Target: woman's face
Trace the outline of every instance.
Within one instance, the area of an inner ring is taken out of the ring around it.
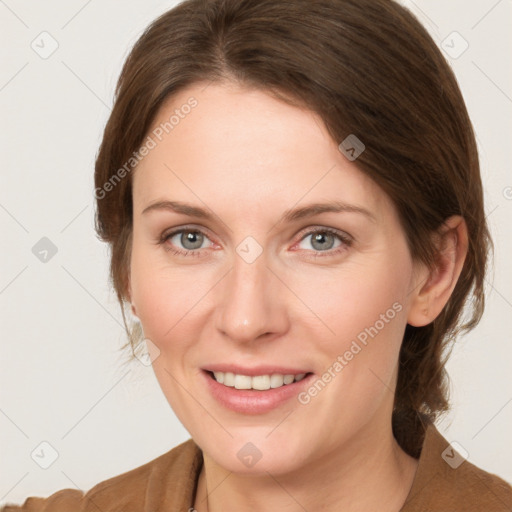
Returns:
[[[154,353],[153,367],[162,390],[181,422],[205,453],[230,472],[290,472],[340,449],[354,450],[382,434],[390,425],[400,346],[418,279],[394,205],[383,191],[337,148],[316,114],[287,105],[260,91],[239,88],[232,84],[201,84],[188,88],[163,105],[151,129],[147,153],[135,171],[133,186],[133,241],[130,275],[130,298]],[[364,133],[356,135],[364,142]]]

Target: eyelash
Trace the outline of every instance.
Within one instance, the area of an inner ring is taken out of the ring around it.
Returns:
[[[300,238],[299,243],[309,236],[319,233],[331,235],[337,238],[342,242],[340,246],[335,249],[332,249],[324,251],[313,251],[311,257],[315,258],[322,257],[331,257],[339,254],[345,251],[352,245],[353,241],[348,235],[344,233],[331,228],[318,228],[307,232]],[[167,241],[177,234],[185,232],[199,233],[208,238],[208,236],[204,232],[197,228],[189,227],[183,227],[172,231],[163,233],[157,243],[158,245],[162,245],[165,250],[178,256],[189,257],[202,257],[202,249],[189,250],[185,250],[176,249],[166,244]]]

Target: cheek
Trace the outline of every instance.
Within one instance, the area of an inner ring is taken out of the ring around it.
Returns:
[[[330,275],[316,273],[306,281],[302,279],[295,289],[300,297],[304,297],[304,301],[315,315],[321,320],[328,335],[321,338],[338,351],[355,339],[363,341],[370,336],[369,331],[374,335],[376,330],[390,336],[402,330],[405,320],[402,312],[406,310],[406,301],[408,290],[408,265],[405,260],[402,265],[383,262],[358,267],[348,266],[341,271],[334,272]]]
[[[284,281],[288,283],[296,297],[290,296],[288,306],[283,309],[283,314],[289,315],[291,324],[296,326],[298,336],[312,340],[315,349],[331,358],[350,349],[352,341],[357,340],[363,343],[372,339],[378,330],[379,339],[386,338],[393,340],[385,345],[389,350],[398,350],[405,321],[399,310],[405,311],[410,261],[402,253],[390,251],[388,247],[378,253],[332,269],[310,267],[309,271],[284,275]],[[160,252],[145,250],[143,245],[135,235],[132,254],[130,279],[133,299],[146,336],[154,342],[163,353],[172,349],[174,353],[183,349],[190,339],[196,339],[199,333],[190,331],[205,325],[207,312],[214,312],[220,305],[214,303],[224,283],[218,281],[224,273],[206,265],[197,265],[170,266]],[[260,299],[273,301],[272,295]],[[285,290],[283,297],[288,296]]]
[[[375,411],[386,397],[390,399],[389,390],[393,389],[397,360],[406,323],[406,301],[408,293],[410,264],[406,258],[389,260],[382,254],[378,262],[359,267],[352,266],[332,279],[318,279],[313,281],[320,286],[310,287],[310,295],[315,311],[329,330],[323,329],[328,334],[316,338],[323,341],[315,343],[315,349],[323,362],[321,379],[328,382],[321,399],[317,401],[315,407],[336,410],[340,407],[354,415],[354,421]],[[349,421],[345,412],[344,421]],[[313,397],[317,390],[311,390]],[[309,395],[302,398],[308,401]]]
[[[332,430],[341,432],[348,428],[358,429],[385,403],[392,401],[397,360],[406,322],[406,307],[404,303],[407,293],[406,268],[402,267],[403,272],[390,272],[388,266],[374,266],[362,272],[348,272],[329,285],[325,280],[324,293],[315,292],[311,297],[315,305],[315,311],[330,331],[321,326],[316,329],[319,333],[321,327],[328,335],[315,336],[316,341],[312,347],[322,364],[317,381],[300,396],[300,402],[311,408],[309,413],[337,427]]]
[[[137,275],[134,286],[134,296],[137,303],[138,315],[142,323],[146,337],[152,340],[161,350],[165,349],[164,342],[173,339],[187,321],[180,325],[183,320],[189,320],[188,315],[193,314],[191,310],[193,304],[198,300],[199,291],[196,286],[192,289],[185,284],[176,276],[172,278],[155,276],[152,272]]]
[[[208,272],[199,273],[190,267],[169,267],[162,258],[155,258],[134,246],[131,263],[131,273],[130,277],[133,301],[136,305],[137,313],[144,328],[145,337],[155,343],[162,353],[168,352],[171,348],[175,354],[186,347],[188,340],[197,338],[197,333],[190,332],[191,328],[202,324],[197,317],[210,299],[208,292],[215,283]]]

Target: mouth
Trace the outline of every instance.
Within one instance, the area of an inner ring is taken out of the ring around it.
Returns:
[[[201,372],[206,390],[215,401],[223,407],[240,414],[249,415],[265,414],[286,404],[290,404],[295,399],[296,405],[299,393],[309,386],[314,378],[314,374],[297,368],[271,367],[262,367],[250,369],[224,365],[207,368],[203,368]]]
[[[309,370],[309,364],[288,365],[262,364],[250,367],[232,363],[211,363],[202,367],[200,372],[206,392],[222,407],[241,414],[265,414],[295,401],[297,406],[301,404],[298,399],[299,394],[310,385],[315,378],[315,374]]]
[[[272,373],[256,375],[247,375],[239,373],[218,371],[205,370],[210,377],[218,383],[230,388],[241,390],[268,391],[267,390],[280,388],[294,383],[299,382],[311,374],[311,372],[299,373]]]

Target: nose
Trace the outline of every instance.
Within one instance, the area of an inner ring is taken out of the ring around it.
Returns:
[[[286,306],[286,296],[292,294],[268,266],[268,262],[264,253],[250,264],[237,254],[235,254],[233,266],[222,281],[218,305],[216,309],[216,328],[226,337],[236,342],[247,343],[264,337],[269,340],[279,336],[286,332],[289,327],[289,313]]]

